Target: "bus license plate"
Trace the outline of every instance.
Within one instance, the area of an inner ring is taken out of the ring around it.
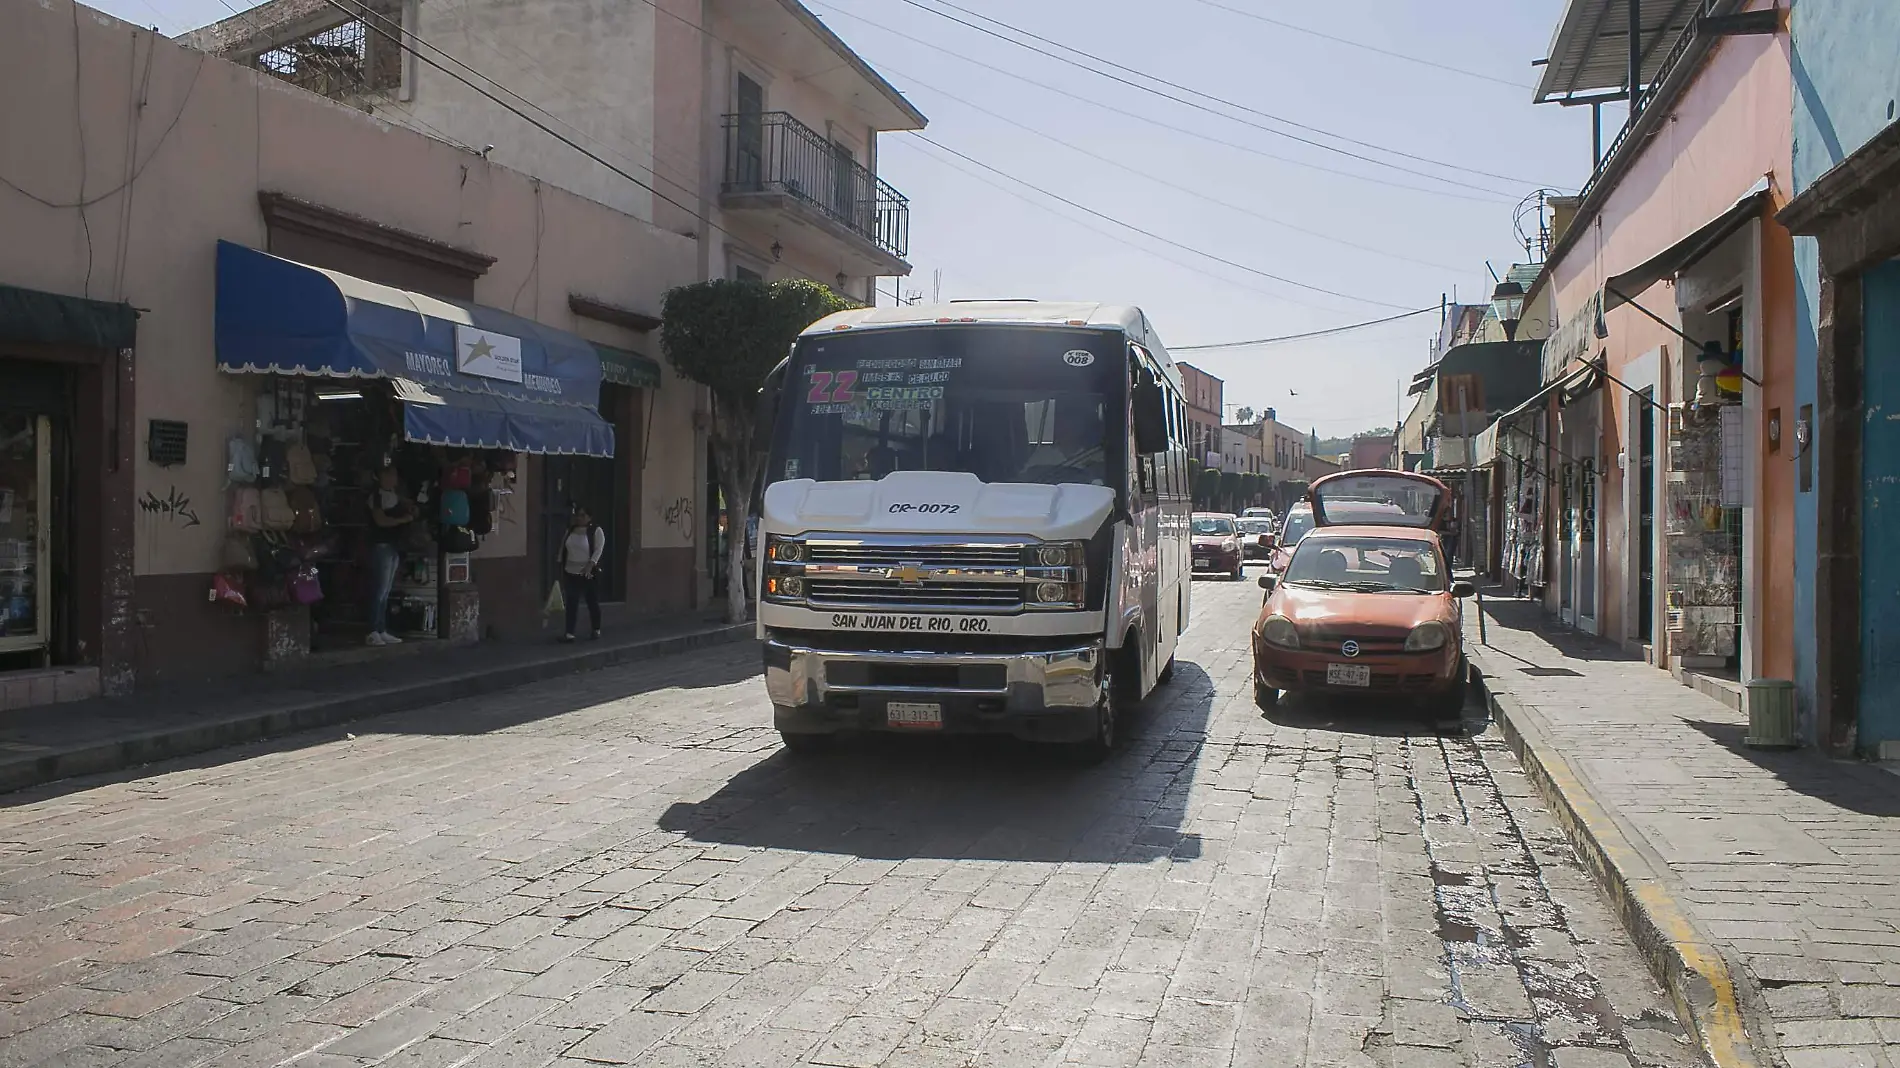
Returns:
[[[1369,687],[1371,671],[1369,665],[1343,664],[1334,663],[1327,666],[1327,685],[1358,687]]]
[[[887,725],[893,728],[933,730],[942,728],[942,713],[940,703],[889,702],[887,706]]]

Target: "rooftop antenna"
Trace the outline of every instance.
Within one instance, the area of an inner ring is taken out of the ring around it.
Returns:
[[[941,294],[942,272],[941,268],[933,269],[932,298],[932,304],[941,303]]]

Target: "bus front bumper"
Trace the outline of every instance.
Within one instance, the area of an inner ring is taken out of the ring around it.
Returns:
[[[859,651],[826,649],[768,639],[764,644],[765,679],[779,731],[798,734],[857,732],[998,734],[1042,742],[1079,742],[1095,737],[1107,653],[1101,641],[1049,650],[1004,653]]]

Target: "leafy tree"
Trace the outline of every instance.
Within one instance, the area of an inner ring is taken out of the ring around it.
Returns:
[[[1204,469],[1200,473],[1195,483],[1195,503],[1197,508],[1204,510],[1211,510],[1217,507],[1217,499],[1220,493],[1222,473],[1218,470]]]
[[[1238,500],[1241,492],[1242,476],[1240,472],[1229,471],[1221,473],[1219,485],[1219,495],[1223,502],[1231,508],[1234,502]]]
[[[798,334],[808,325],[833,312],[856,305],[821,284],[796,279],[770,283],[721,279],[681,286],[668,291],[663,301],[661,339],[667,361],[683,376],[707,387],[711,395],[709,440],[717,465],[720,486],[729,509],[728,622],[745,621],[749,592],[744,589],[744,559],[753,497],[763,466],[755,408],[757,394],[772,368],[786,356]]]

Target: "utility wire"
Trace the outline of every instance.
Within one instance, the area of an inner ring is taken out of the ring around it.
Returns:
[[[946,0],[933,0],[938,4],[1061,50],[1049,51],[978,24],[961,19],[920,0],[900,0],[910,6],[1016,46],[1116,82],[1228,120],[1317,148],[1424,178],[1487,193],[1501,192],[1404,166],[1240,118],[1197,101],[1158,90],[1152,86],[1101,70],[1062,54],[1066,52],[1162,86],[1303,131],[1373,150],[1439,167],[1515,183],[1534,184],[1529,180],[1494,173],[1424,157],[1349,137],[1280,116],[1141,71],[961,7]]]
[[[1440,305],[1434,305],[1381,318],[1324,329],[1300,333],[1240,341],[1177,346],[1170,346],[1170,352],[1201,351],[1250,347],[1329,336],[1389,323],[1440,310]]]
[[[932,145],[942,151],[1085,213],[1148,238],[1226,266],[1298,288],[1351,301],[1385,307],[1404,307],[1386,302],[1368,300],[1362,296],[1313,285],[1246,265],[1168,238],[1101,212],[948,147],[920,132],[912,131],[910,136]]]
[[[1213,0],[1194,0],[1203,5],[1280,28],[1411,63],[1515,88],[1528,90],[1533,89],[1533,85],[1382,48],[1359,41],[1326,33],[1283,21]]]
[[[880,64],[882,69],[920,87],[1041,138],[1122,170],[1161,184],[1176,192],[1184,193],[1220,207],[1299,233],[1360,251],[1436,269],[1457,272],[1460,268],[1396,254],[1387,249],[1363,245],[1294,224],[1177,184],[1171,180],[1134,167],[1115,157],[1078,145],[955,95],[885,64]]]
[[[1219,137],[1112,105],[1099,99],[1043,82],[1006,68],[943,47],[939,44],[891,27],[821,0],[805,0],[809,5],[826,8],[837,14],[905,40],[924,46],[933,52],[994,72],[1054,94],[1168,131],[1278,162],[1386,187],[1454,199],[1490,204],[1516,203],[1502,195],[1477,196],[1448,189],[1416,186],[1373,175],[1359,173],[1269,152],[1251,145]]]
[[[893,143],[917,152],[950,169],[1074,225],[1122,244],[1128,244],[1123,234],[1061,212],[1017,188],[1006,185],[927,148],[921,142],[898,140]],[[1323,310],[1319,305],[1231,278],[1194,263],[1152,249],[1142,248],[1144,254],[1185,269],[1193,273],[1236,288],[1280,301]]]

